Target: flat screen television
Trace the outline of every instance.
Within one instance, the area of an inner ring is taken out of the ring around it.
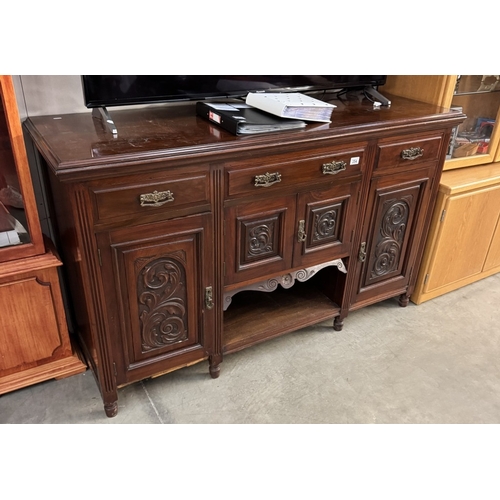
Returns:
[[[277,75],[265,76],[247,76],[235,75],[231,76],[195,75],[182,76],[174,75],[82,75],[82,83],[85,106],[90,108],[168,102],[188,100],[200,100],[212,98],[244,97],[250,92],[262,91],[301,92],[321,91],[371,87],[377,88],[385,83],[386,76],[339,75],[321,76],[281,76]]]

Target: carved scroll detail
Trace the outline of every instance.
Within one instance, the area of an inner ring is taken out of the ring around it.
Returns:
[[[315,229],[313,241],[319,241],[326,238],[329,238],[335,235],[337,218],[337,210],[329,210],[329,211],[316,215],[314,225]]]
[[[266,225],[262,224],[254,227],[249,230],[247,238],[248,244],[248,256],[253,257],[268,253],[273,251],[273,242],[274,224],[272,222]]]
[[[406,202],[399,200],[392,200],[390,204],[383,215],[380,230],[380,236],[375,248],[374,255],[374,260],[371,272],[371,278],[377,278],[385,275],[393,271],[398,267],[403,243],[409,216],[409,207]]]
[[[137,285],[137,292],[142,343],[142,348],[144,352],[170,345],[187,339],[187,305],[185,270],[184,266],[173,258],[162,257],[142,264],[142,269],[138,272]]]
[[[224,304],[223,309],[226,310],[232,302],[232,297],[238,292],[251,290],[255,291],[270,292],[275,291],[279,285],[286,289],[290,288],[294,285],[296,281],[305,282],[317,273],[317,272],[326,267],[335,266],[343,273],[348,273],[346,268],[341,258],[318,265],[294,271],[259,282],[248,285],[238,289],[229,291],[224,294]]]

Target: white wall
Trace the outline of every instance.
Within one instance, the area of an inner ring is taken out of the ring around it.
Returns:
[[[14,77],[15,88],[21,117],[42,115],[63,114],[78,112],[90,112],[83,104],[83,96],[80,75],[22,75]]]

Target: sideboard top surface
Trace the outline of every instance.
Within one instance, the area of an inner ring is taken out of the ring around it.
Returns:
[[[102,123],[92,117],[92,112],[31,117],[26,120],[25,124],[32,138],[56,175],[82,175],[86,169],[106,169],[132,162],[201,157],[210,153],[212,159],[216,158],[217,154],[224,155],[272,147],[276,150],[295,144],[314,143],[323,139],[354,140],[367,140],[376,135],[403,133],[417,125],[424,129],[453,127],[464,119],[462,114],[421,102],[391,96],[392,107],[375,109],[369,101],[334,101],[338,107],[333,111],[331,124],[309,123],[306,128],[293,131],[243,136],[236,136],[196,115],[194,103],[171,105],[158,105],[128,109],[108,108],[118,131],[117,138],[104,129]]]

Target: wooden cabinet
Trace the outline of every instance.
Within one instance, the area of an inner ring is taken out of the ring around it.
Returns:
[[[112,335],[119,347],[120,354],[115,361],[117,384],[121,385],[142,379],[152,373],[165,372],[172,368],[193,363],[207,358],[212,351],[210,329],[213,323],[213,309],[210,296],[213,284],[213,272],[211,264],[211,248],[212,222],[209,213],[198,216],[187,216],[181,219],[128,228],[121,228],[98,234],[97,239],[103,269],[102,273],[105,296],[105,307]]]
[[[447,171],[442,176],[431,228],[432,236],[429,240],[412,301],[418,304],[500,271],[499,244],[500,224],[500,164],[495,163],[488,165]]]
[[[467,115],[466,119],[455,128],[450,142],[447,159],[443,171],[489,163],[499,160],[500,128],[499,124],[500,112],[500,77],[495,75],[393,75],[388,77],[384,90],[401,96],[459,110]],[[467,144],[471,145],[460,152],[461,145]]]
[[[445,154],[443,135],[434,134],[418,137],[399,137],[395,139],[380,141],[377,148],[378,159],[370,185],[366,210],[357,259],[356,278],[356,288],[352,300],[351,307],[356,308],[399,293],[401,306],[407,305],[412,289],[411,279],[417,271],[430,214],[431,200],[435,198],[437,186],[436,178]]]
[[[77,324],[83,349],[96,376],[108,417],[117,414],[118,387],[207,359],[212,377],[218,377],[223,355],[330,318],[339,331],[350,309],[411,292],[416,276],[450,132],[464,117],[430,105],[394,98],[391,108],[375,109],[369,101],[340,102],[333,123],[282,133],[237,137],[196,116],[194,105],[162,106],[113,112],[118,137],[112,137],[94,123],[91,113],[29,118],[25,126],[38,151],[49,178]],[[387,246],[389,255],[399,245],[395,259],[383,261],[385,230],[393,240]],[[359,259],[361,243],[365,243],[368,267]],[[375,278],[368,269],[382,271]]]
[[[36,204],[21,128],[12,79],[7,76],[0,76],[0,211],[3,217],[0,221],[0,302],[1,306],[0,323],[0,394],[53,378],[60,378],[85,371],[86,367],[74,352],[70,341],[61,291],[58,271],[61,262],[51,242],[43,239],[38,219]]]
[[[234,165],[227,168],[228,194],[225,199],[224,226],[225,230],[224,291],[225,333],[223,343],[223,352],[231,352],[282,333],[296,329],[298,324],[310,324],[313,314],[318,319],[336,318],[336,328],[341,329],[340,310],[347,305],[343,259],[348,258],[351,253],[360,200],[362,174],[367,167],[364,157],[366,144],[359,144],[342,152],[333,147],[329,156],[316,155],[301,161],[299,165],[292,159],[278,167],[269,159],[255,162],[260,165],[249,177],[247,169],[239,174],[233,171]],[[233,297],[245,292],[249,300],[259,303],[259,317],[274,317],[274,327],[264,329],[240,312],[241,306],[232,305]],[[231,190],[233,176],[235,180],[246,176],[245,189]],[[315,296],[316,307],[307,306],[303,295]],[[277,288],[294,289],[285,295],[279,303]],[[307,283],[302,294],[296,282]],[[261,296],[272,291],[273,297]],[[278,195],[287,190],[288,195]],[[280,310],[279,318],[276,312],[278,306]],[[295,316],[300,310],[301,318]]]
[[[482,75],[434,76],[393,76],[388,78],[387,90],[396,94],[444,106],[450,106],[462,111],[468,118],[461,124],[454,128],[442,174],[438,197],[422,264],[411,300],[418,304],[471,283],[499,271],[497,227],[498,223],[500,194],[498,177],[500,154],[500,81],[498,76]]]

